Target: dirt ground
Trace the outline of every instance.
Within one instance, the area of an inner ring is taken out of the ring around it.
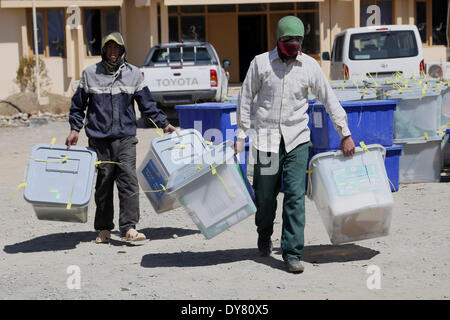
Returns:
[[[8,200],[18,185],[23,182],[30,151],[37,143],[49,143],[54,136],[59,144],[63,144],[69,131],[69,124],[54,122],[43,126],[10,128],[0,128],[0,299],[179,299],[184,300],[215,299],[219,300],[266,299],[450,299],[450,183],[433,183],[401,185],[400,190],[394,194],[395,204],[389,236],[349,244],[331,245],[327,234],[313,202],[307,199],[304,260],[305,270],[302,274],[287,273],[280,253],[281,207],[283,195],[279,195],[278,210],[273,238],[275,250],[271,257],[259,257],[256,247],[256,230],[252,216],[210,240],[206,240],[182,208],[161,214],[155,213],[145,195],[140,194],[141,218],[138,228],[151,239],[141,246],[129,246],[122,242],[116,229],[109,245],[94,244],[96,234],[93,229],[95,207],[92,200],[89,206],[89,221],[85,224],[42,221],[37,219],[31,205],[25,201],[21,190]],[[155,129],[138,129],[138,165],[148,150],[151,139],[157,136]],[[75,273],[80,276],[80,287],[73,286],[72,277]],[[379,282],[372,282],[376,269],[380,271]],[[86,137],[83,131],[78,145],[86,145]],[[118,225],[118,215],[116,211],[114,224]],[[114,207],[118,208],[117,196]]]
[[[48,112],[54,114],[60,114],[69,112],[71,101],[71,97],[67,97],[63,95],[50,93],[46,93],[42,96],[48,97],[48,103],[44,105],[39,105],[38,102],[37,95],[29,92],[23,93],[17,93],[10,96],[0,101],[0,115],[15,115],[18,111],[16,107],[23,113],[34,114],[40,111],[41,113]],[[12,104],[8,104],[8,102]]]

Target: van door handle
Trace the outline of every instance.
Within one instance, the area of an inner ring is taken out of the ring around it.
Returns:
[[[176,76],[180,76],[182,74],[180,73],[175,73],[172,75]]]

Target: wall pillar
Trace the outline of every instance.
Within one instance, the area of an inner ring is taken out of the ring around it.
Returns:
[[[360,27],[360,0],[354,0],[354,9],[353,7],[354,15],[354,27],[356,28]]]
[[[408,24],[415,24],[415,0],[409,0],[408,3]]]
[[[159,43],[158,32],[158,21],[157,6],[157,2],[155,1],[151,1],[151,3],[149,7],[150,23],[150,47],[152,47],[157,44]]]
[[[169,7],[164,5],[163,0],[160,5],[161,11],[161,39],[160,39],[162,43],[168,43],[169,41],[169,23],[168,8]]]

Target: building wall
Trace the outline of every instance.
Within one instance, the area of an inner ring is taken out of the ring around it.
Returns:
[[[122,5],[121,14],[122,32],[126,42],[128,54],[127,58],[130,63],[138,66],[142,65],[151,46],[157,42],[159,37],[156,7],[159,2],[162,29],[160,33],[162,39],[168,39],[167,20],[167,13],[168,7],[164,5],[164,0],[150,0],[150,6],[137,6],[135,0],[117,0],[101,1],[89,1],[97,7]],[[0,1],[0,65],[2,72],[0,79],[0,99],[17,92],[19,88],[14,83],[20,57],[29,53],[29,35],[31,31],[26,16],[26,7],[18,7],[23,1]],[[43,58],[52,79],[51,92],[69,95],[73,93],[71,84],[80,78],[82,70],[88,66],[100,61],[100,57],[88,57],[86,51],[86,42],[83,20],[79,29],[65,29],[67,54],[65,58],[53,57],[47,57]],[[320,52],[331,52],[334,36],[345,28],[353,27],[359,24],[359,10],[360,0],[323,0],[319,5]],[[212,42],[222,59],[229,59],[233,62],[229,73],[236,75],[239,69],[239,56],[237,14],[227,15],[223,14],[206,21],[207,32],[206,33],[207,41]],[[415,23],[415,0],[394,0],[393,22],[397,24]],[[445,46],[425,46],[424,51],[425,63],[446,61],[447,55]],[[330,65],[328,61],[319,60],[324,71],[328,76]],[[55,6],[67,7],[69,1],[55,1]],[[15,3],[17,8],[5,8],[5,4],[12,7]],[[80,5],[86,6],[87,1],[83,1]],[[188,0],[182,3],[188,5]]]
[[[126,34],[123,35],[126,39],[127,51],[127,60],[132,64],[138,66],[142,65],[150,49],[150,8],[146,7],[136,8],[134,1],[126,1],[125,7],[126,15]]]
[[[229,82],[239,82],[239,50],[238,23],[238,19],[237,15],[222,14],[224,15],[216,15],[207,20],[207,27],[209,28],[207,41],[211,43],[217,51],[222,63],[225,58],[231,61],[231,65],[228,71],[230,75]],[[223,39],[227,39],[227,41],[223,41]]]
[[[19,92],[19,87],[13,82],[16,77],[16,72],[19,65],[19,60],[22,53],[21,43],[22,35],[21,30],[22,26],[25,22],[25,10],[21,9],[0,9],[0,68],[1,72],[0,83],[0,98],[4,98],[12,94]]]
[[[43,61],[45,62],[48,74],[51,80],[51,84],[48,89],[50,92],[63,93],[69,90],[70,79],[67,77],[66,68],[63,68],[67,62],[65,58],[59,58],[53,57],[51,58],[44,58]]]
[[[349,28],[354,27],[354,21],[355,17],[354,10],[354,1],[340,0],[326,0],[319,4],[320,30],[320,34],[321,52],[329,52],[331,54],[334,37],[343,30]],[[321,66],[326,76],[329,76],[330,70],[330,61],[326,61],[320,60]]]

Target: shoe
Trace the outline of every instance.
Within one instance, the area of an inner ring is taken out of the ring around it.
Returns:
[[[288,271],[294,273],[301,273],[304,271],[304,267],[298,258],[289,258],[286,260],[287,268],[288,266]]]
[[[111,236],[111,234],[109,230],[101,230],[98,235],[95,241],[97,244],[104,243],[109,243]]]
[[[143,241],[148,239],[146,237],[143,233],[140,233],[136,230],[132,228],[128,230],[124,237],[121,239],[127,242],[132,243]]]
[[[259,251],[262,257],[265,257],[270,255],[273,247],[272,242],[270,238],[266,240],[264,239],[258,238],[258,243],[257,243]]]

